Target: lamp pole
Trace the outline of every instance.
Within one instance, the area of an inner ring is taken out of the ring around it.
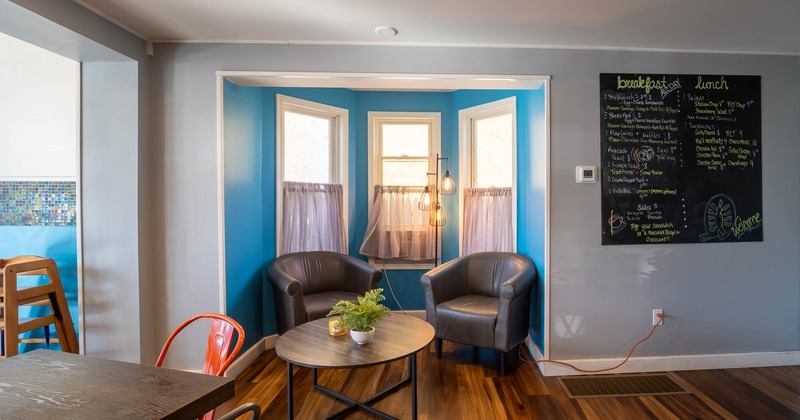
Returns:
[[[439,240],[439,226],[445,224],[445,216],[441,204],[441,195],[453,195],[455,192],[455,185],[450,176],[449,169],[446,171],[445,176],[442,180],[443,185],[440,187],[439,173],[440,173],[439,165],[441,160],[448,160],[448,157],[440,157],[438,152],[435,157],[434,173],[426,172],[428,176],[433,175],[435,176],[433,193],[434,197],[430,198],[430,192],[426,184],[420,203],[420,210],[433,211],[430,220],[434,226],[434,267],[438,266]],[[422,204],[427,202],[431,202],[430,207]],[[429,200],[425,199],[427,194]],[[440,191],[441,187],[445,191]]]
[[[441,200],[440,181],[439,177],[440,171],[440,161],[449,159],[446,157],[440,157],[437,152],[435,163],[435,187],[434,191],[435,195],[434,217],[435,231],[435,240],[434,267],[438,266],[439,238],[439,226],[443,225],[444,213],[441,204]],[[448,175],[449,177],[449,170]]]
[[[434,267],[438,266],[439,225],[440,221],[439,216],[441,209],[440,199],[439,192],[439,166],[440,158],[438,153],[436,154],[435,171],[435,186],[434,190],[435,198],[434,214],[435,236],[435,240],[434,244],[435,248],[434,257]]]

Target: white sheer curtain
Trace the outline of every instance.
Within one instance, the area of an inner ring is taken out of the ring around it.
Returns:
[[[512,197],[511,187],[505,188],[470,188],[464,189],[464,215],[462,249],[462,255],[485,251],[513,252]]]
[[[434,260],[434,227],[429,224],[429,212],[419,210],[418,203],[424,187],[390,186],[375,185],[373,206],[370,212],[367,230],[359,253],[373,258],[390,259],[400,259],[417,261]]]
[[[343,213],[343,202],[342,185],[335,184],[284,182],[283,187],[283,223],[281,235],[281,254],[305,251],[311,251],[320,250],[347,253]]]

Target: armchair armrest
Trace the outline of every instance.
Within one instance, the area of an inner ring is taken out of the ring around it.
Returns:
[[[466,293],[466,278],[463,272],[463,262],[458,259],[448,262],[425,273],[420,280],[424,290],[425,295],[426,317],[427,322],[436,327],[436,306],[441,303],[462,295]]]
[[[302,284],[288,273],[280,268],[273,266],[268,267],[267,275],[270,282],[275,290],[292,297],[302,296]]]
[[[536,276],[535,267],[529,265],[526,269],[515,275],[504,282],[501,287],[500,296],[501,300],[504,299],[510,300],[526,293],[532,286]]]
[[[500,298],[497,320],[498,332],[495,337],[495,348],[507,352],[518,343],[524,340],[528,333],[530,320],[530,311],[532,287],[537,277],[537,273],[534,263],[530,262],[523,270],[504,282],[501,287]]]
[[[426,304],[427,302],[429,293],[434,307],[440,303],[453,299],[466,293],[466,277],[463,271],[463,262],[458,259],[448,262],[427,272],[421,276],[421,282],[426,294]]]
[[[343,262],[344,266],[344,276],[342,283],[344,290],[362,295],[368,291],[377,288],[380,280],[382,277],[382,272],[365,262],[356,258],[350,256],[346,256]]]
[[[303,294],[303,290],[301,282],[293,277],[287,272],[272,263],[267,270],[267,277],[272,286],[276,308],[276,317],[278,334],[282,334],[294,327],[294,325],[307,321],[307,315],[304,307]]]

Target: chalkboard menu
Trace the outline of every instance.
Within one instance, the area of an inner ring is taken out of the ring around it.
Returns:
[[[600,74],[601,133],[602,235],[602,245],[730,242],[763,240],[760,76],[638,74]]]

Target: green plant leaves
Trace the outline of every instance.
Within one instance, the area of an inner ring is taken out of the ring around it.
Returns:
[[[339,324],[349,329],[357,331],[368,331],[377,326],[378,321],[386,317],[390,312],[389,308],[379,303],[385,299],[382,288],[376,288],[365,293],[365,295],[357,298],[358,304],[344,300],[340,301],[333,306],[327,316],[340,315]]]

